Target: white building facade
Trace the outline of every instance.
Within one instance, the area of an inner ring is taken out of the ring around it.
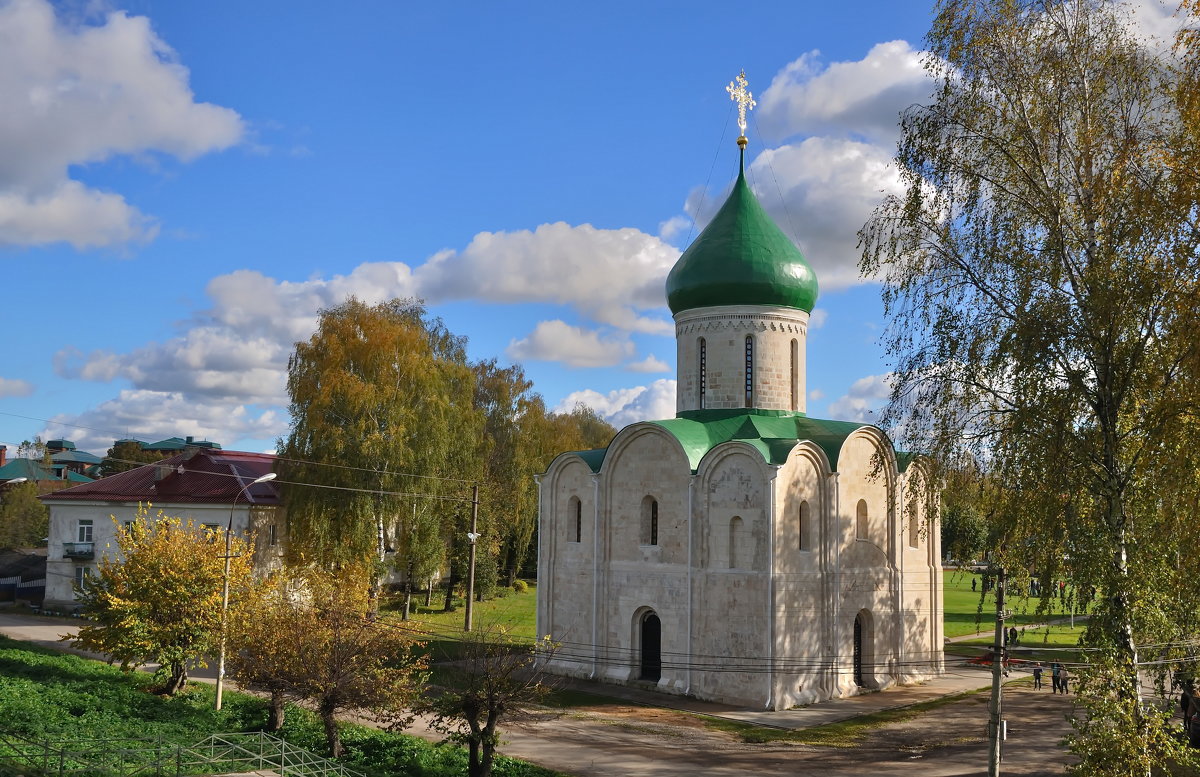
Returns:
[[[646,684],[666,692],[775,710],[928,678],[943,669],[942,577],[938,526],[922,461],[896,452],[887,436],[875,426],[809,418],[805,413],[805,340],[818,285],[802,255],[760,207],[740,173],[727,202],[672,269],[666,287],[676,324],[678,384],[677,418],[633,424],[620,431],[606,449],[561,454],[540,479],[538,630],[560,645],[548,666],[551,671],[608,682]]]
[[[223,531],[231,524],[237,536],[254,537],[255,568],[261,572],[277,567],[282,559],[284,527],[281,517],[279,493],[271,482],[249,485],[273,469],[274,456],[232,451],[193,449],[179,455],[42,497],[50,512],[44,609],[70,612],[76,605],[75,589],[85,576],[96,573],[102,558],[118,559],[117,529],[143,517],[152,520],[159,515],[191,521],[197,530]]]

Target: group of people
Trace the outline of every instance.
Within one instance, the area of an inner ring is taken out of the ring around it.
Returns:
[[[1066,666],[1058,662],[1052,662],[1050,666],[1052,685],[1052,693],[1060,693],[1067,694],[1069,690],[1070,674]],[[1041,662],[1036,662],[1032,670],[1035,690],[1043,688],[1042,676],[1044,671]]]

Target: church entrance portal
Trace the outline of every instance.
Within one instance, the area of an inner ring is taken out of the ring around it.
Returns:
[[[856,685],[860,687],[865,687],[863,668],[863,617],[861,613],[856,616],[854,623],[853,640],[853,678]]]
[[[652,611],[647,613],[642,617],[640,629],[641,658],[640,665],[640,679],[656,682],[661,678],[661,623],[659,617]]]

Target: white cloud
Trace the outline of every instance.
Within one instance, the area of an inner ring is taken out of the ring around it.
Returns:
[[[20,397],[32,395],[34,389],[33,385],[25,380],[0,377],[0,397]]]
[[[590,389],[571,393],[555,408],[555,412],[568,412],[580,403],[590,407],[619,429],[635,422],[673,418],[676,410],[676,380],[661,379],[649,385],[616,390],[603,394]]]
[[[875,412],[890,395],[892,374],[886,373],[879,375],[872,375],[861,378],[854,382],[847,393],[828,405],[827,412],[832,419],[871,423],[876,421]]]
[[[685,215],[680,214],[672,217],[660,223],[659,228],[659,238],[664,241],[672,243],[675,239],[685,235],[685,231],[691,228],[693,224],[693,220]]]
[[[541,302],[569,304],[598,323],[630,331],[668,335],[674,332],[673,323],[658,317],[644,317],[637,311],[658,308],[665,304],[664,279],[680,253],[658,238],[630,228],[603,231],[588,224],[573,226],[561,222],[541,225],[532,231],[480,232],[462,252],[442,251],[413,271],[421,295],[430,301],[472,298],[504,303]]]
[[[899,114],[912,104],[927,101],[933,86],[922,65],[922,53],[903,40],[875,44],[862,60],[832,63],[822,68],[818,50],[806,53],[779,72],[762,95],[759,122],[771,136],[784,138],[796,135],[849,135],[890,145],[898,136]]]
[[[625,368],[627,371],[645,373],[655,373],[670,372],[670,366],[665,362],[656,358],[654,355],[648,355],[645,359],[627,364]]]
[[[179,336],[122,353],[100,350],[85,354],[74,348],[64,348],[53,357],[57,374],[70,378],[105,382],[120,379],[129,382],[139,403],[180,396],[202,403],[221,401],[233,405],[284,406],[287,360],[295,343],[312,335],[321,309],[336,306],[352,295],[370,305],[396,297],[421,297],[432,304],[451,299],[471,298],[482,302],[539,302],[564,305],[612,329],[598,331],[569,326],[561,321],[542,322],[529,336],[513,343],[509,350],[516,358],[560,361],[571,366],[613,366],[631,359],[637,351],[628,337],[629,330],[672,335],[674,326],[658,312],[664,303],[663,282],[679,251],[635,229],[601,230],[585,225],[550,224],[531,231],[478,234],[463,251],[443,250],[415,269],[404,262],[361,263],[348,274],[296,282],[273,279],[255,270],[241,270],[214,278],[206,288],[212,304],[184,321]],[[105,412],[116,415],[115,404]]]
[[[820,287],[824,290],[843,289],[859,282],[857,233],[885,194],[902,194],[903,190],[892,161],[892,151],[881,146],[843,138],[811,137],[796,144],[763,151],[750,166],[754,180],[772,183],[757,191],[760,201],[784,231],[798,236],[800,249],[816,273]],[[782,189],[783,203],[774,184],[776,179]]]
[[[66,181],[45,195],[32,195],[16,192],[0,193],[0,245],[36,245],[57,242],[67,242],[80,249],[152,240],[158,233],[158,224],[128,204],[121,195],[87,188],[75,181]]]
[[[70,166],[102,162],[114,156],[162,152],[186,161],[208,152],[226,148],[242,140],[245,130],[241,117],[231,109],[196,101],[188,83],[189,74],[166,43],[153,32],[148,19],[113,11],[98,26],[56,19],[54,7],[44,0],[20,0],[0,4],[0,105],[4,106],[0,129],[0,245],[34,245],[64,241],[81,248],[153,239],[158,229],[153,221],[117,194],[87,188],[69,177]]]
[[[605,337],[599,332],[569,325],[560,320],[541,321],[526,338],[512,340],[505,354],[516,361],[551,361],[560,362],[572,367],[611,367],[634,355],[634,344],[625,336]]]
[[[288,428],[286,416],[275,410],[254,411],[249,406],[189,396],[176,392],[160,392],[140,390],[125,390],[117,397],[80,414],[62,414],[54,416],[42,433],[43,437],[63,435],[74,441],[79,449],[100,452],[109,449],[117,435],[152,440],[173,436],[189,436],[216,441],[227,447],[232,441],[245,438],[268,439],[285,434]]]
[[[808,398],[813,401],[818,401],[824,398],[825,394],[823,390],[818,389],[814,389],[808,392]]]
[[[811,329],[821,329],[825,324],[828,317],[828,310],[824,308],[814,308],[810,314],[808,327]]]

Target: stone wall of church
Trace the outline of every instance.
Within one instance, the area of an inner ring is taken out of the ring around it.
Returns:
[[[746,337],[753,338],[753,408],[804,412],[805,408],[807,312],[793,308],[754,306],[717,306],[680,312],[676,316],[677,364],[677,410],[746,408]],[[701,339],[704,353],[703,382],[701,378]],[[705,389],[701,398],[701,382]]]
[[[861,634],[862,685],[873,689],[923,677],[940,669],[942,636],[940,568],[935,526],[914,525],[905,515],[905,489],[915,489],[916,468],[906,476],[897,474],[889,454],[879,475],[872,455],[890,444],[879,430],[866,428],[849,436],[838,456],[839,471],[830,473],[824,452],[812,443],[801,443],[778,469],[765,464],[759,452],[735,441],[710,450],[694,476],[676,440],[660,427],[637,423],[616,437],[598,477],[576,456],[557,460],[542,481],[538,629],[564,645],[551,670],[618,683],[647,682],[643,676],[645,622],[652,615],[660,631],[661,671],[656,688],[706,699],[778,709],[861,692],[855,673],[855,623]],[[648,535],[647,517],[656,516],[653,536]]]
[[[697,479],[696,531],[698,552],[694,601],[692,693],[703,698],[732,700],[761,707],[769,694],[768,676],[765,669],[771,631],[769,601],[770,501],[767,488],[768,469],[757,452],[750,453],[740,446],[731,446],[724,451],[711,453]],[[727,671],[734,666],[745,666],[745,672]]]
[[[779,669],[774,676],[776,707],[783,709],[828,698],[834,690],[829,682],[830,657],[833,653],[831,638],[829,573],[837,526],[830,512],[823,458],[809,446],[801,446],[789,458],[776,478],[777,500],[775,535],[776,604],[775,649]]]
[[[924,469],[919,465],[913,465],[901,479],[901,506],[903,521],[901,544],[903,548],[901,589],[903,618],[903,640],[900,647],[903,667],[901,677],[905,680],[927,675],[931,667],[941,669],[943,662],[944,636],[940,532],[924,487]]]
[[[688,618],[689,507],[690,465],[675,439],[659,427],[648,425],[625,430],[609,450],[600,486],[609,523],[603,528],[605,567],[599,629],[602,645],[612,646],[621,659],[604,666],[603,677],[616,681],[635,681],[640,678],[641,623],[652,612],[661,623],[662,672],[658,687],[682,693],[687,683],[680,658],[686,654]]]
[[[586,675],[591,673],[594,657],[591,647],[595,641],[593,626],[596,531],[596,491],[591,471],[581,459],[573,458],[541,482],[538,623],[538,634],[551,634],[560,645],[559,658],[565,672]]]

